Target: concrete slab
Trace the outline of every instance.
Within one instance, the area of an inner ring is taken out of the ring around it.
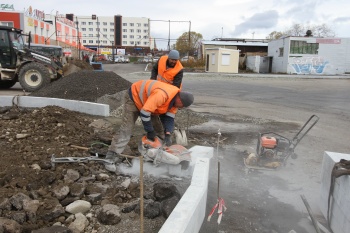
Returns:
[[[18,105],[20,107],[34,108],[38,108],[52,105],[57,106],[68,109],[74,111],[80,112],[92,115],[103,116],[109,116],[109,105],[89,102],[83,101],[72,100],[53,98],[40,97],[24,96],[0,96],[0,106],[12,106],[13,103]]]

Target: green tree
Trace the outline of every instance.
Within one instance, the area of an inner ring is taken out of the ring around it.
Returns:
[[[194,55],[195,51],[197,50],[199,46],[201,41],[203,38],[202,34],[192,31],[190,32],[186,32],[181,35],[177,40],[176,44],[175,45],[175,49],[178,50],[181,55],[189,54],[190,55]]]

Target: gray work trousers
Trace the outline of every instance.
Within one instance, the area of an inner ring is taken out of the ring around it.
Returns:
[[[140,112],[133,101],[130,98],[128,91],[126,91],[123,100],[124,105],[122,115],[122,122],[119,129],[115,134],[112,139],[111,145],[109,147],[108,151],[113,151],[118,154],[122,154],[129,141],[137,119],[139,116]],[[158,115],[152,115],[151,120],[156,133],[159,137],[164,137],[164,130]]]

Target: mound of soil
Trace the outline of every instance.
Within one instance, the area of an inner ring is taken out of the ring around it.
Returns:
[[[127,89],[131,86],[131,82],[128,81],[113,72],[105,71],[81,70],[82,71],[75,72],[49,84],[49,85],[31,93],[30,96],[45,97],[67,99],[84,101],[95,102],[98,98],[103,96],[107,94],[113,94]]]

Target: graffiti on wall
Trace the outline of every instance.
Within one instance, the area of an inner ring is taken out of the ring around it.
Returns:
[[[290,64],[293,68],[296,74],[323,74],[325,67],[330,63],[323,58],[318,56],[313,56],[311,57],[294,57],[290,58]]]

